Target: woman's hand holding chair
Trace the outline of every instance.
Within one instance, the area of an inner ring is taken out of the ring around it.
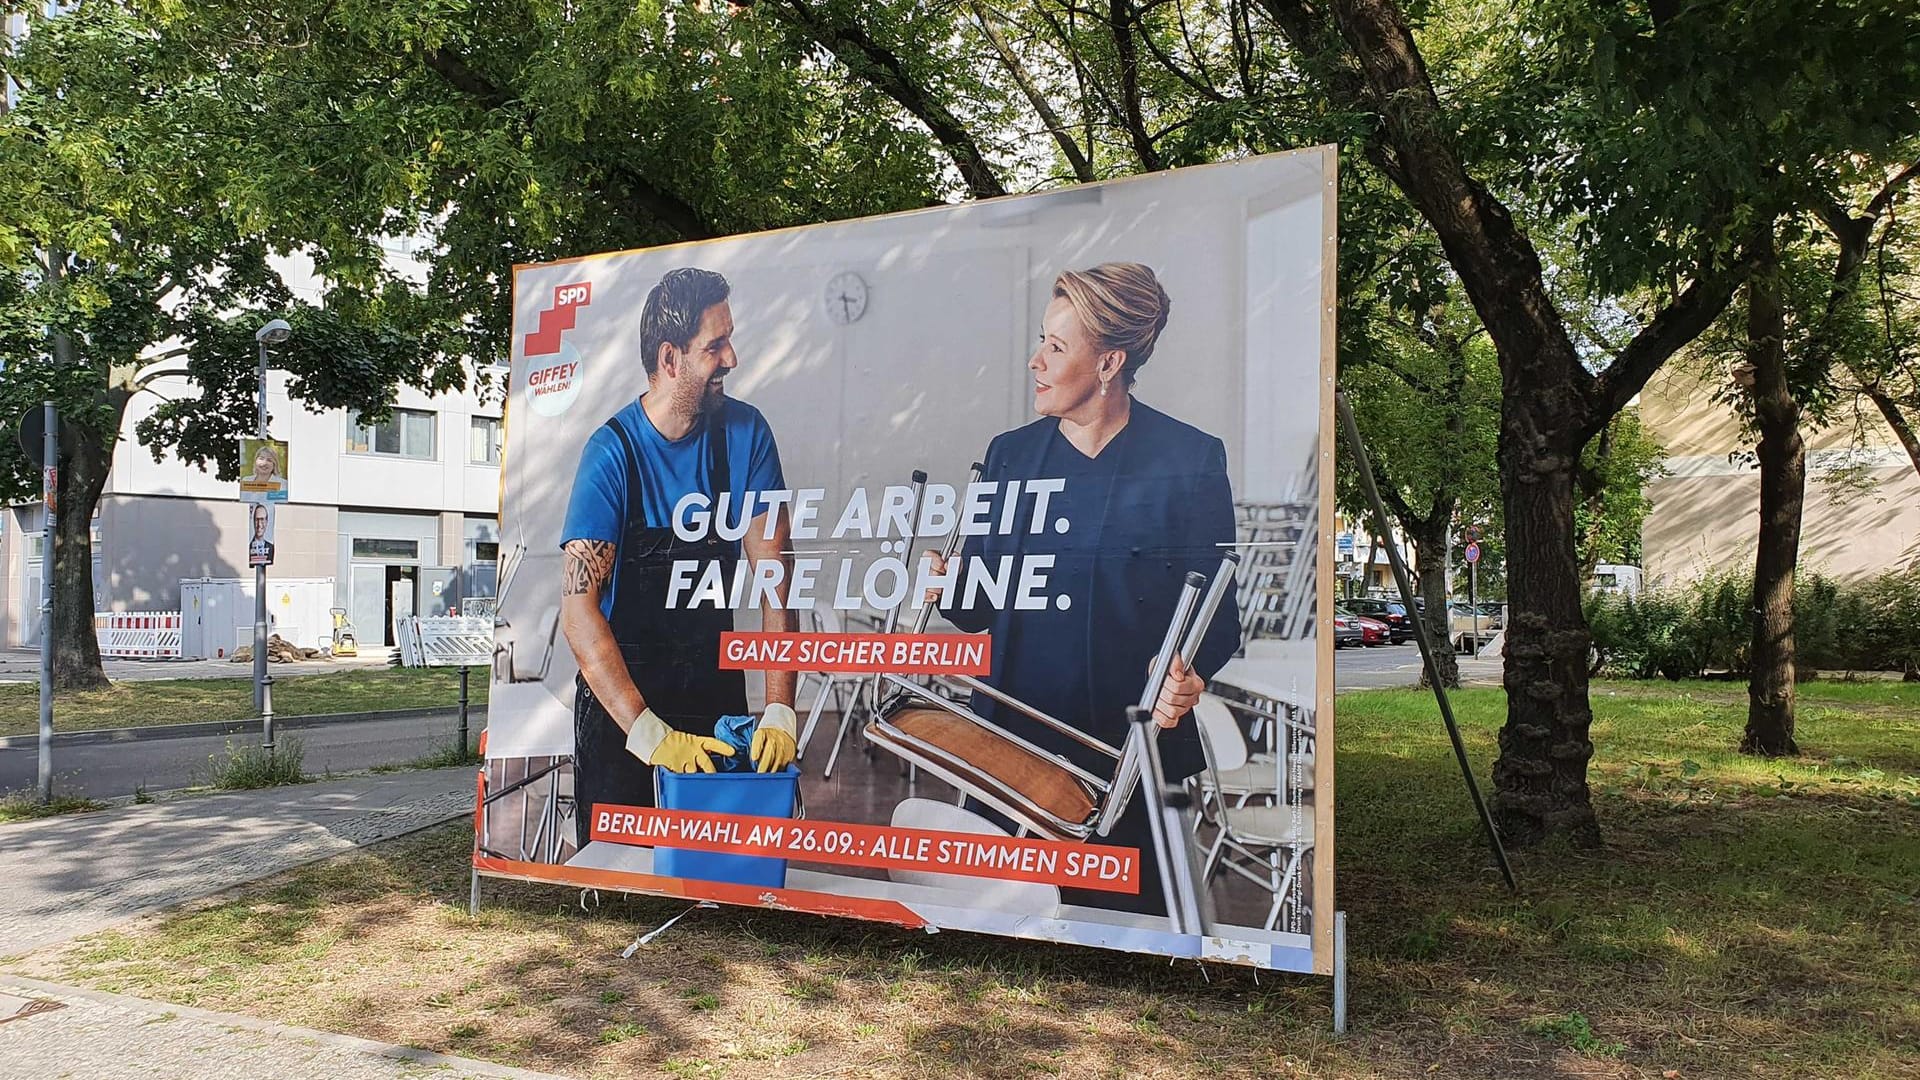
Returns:
[[[1177,655],[1173,659],[1155,705],[1154,720],[1161,729],[1172,729],[1193,708],[1206,687],[1206,682]]]

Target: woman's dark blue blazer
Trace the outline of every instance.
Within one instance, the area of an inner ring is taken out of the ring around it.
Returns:
[[[1021,642],[1022,651],[1039,650],[1044,656],[1023,656],[1023,663],[1042,662],[1079,685],[1080,714],[1057,716],[1115,747],[1124,745],[1127,706],[1139,704],[1149,663],[1163,638],[1188,571],[1198,571],[1211,580],[1236,540],[1235,512],[1222,440],[1134,400],[1124,437],[1103,451],[1123,454],[1101,520],[1090,604],[1075,607],[1078,636]],[[1047,417],[993,438],[986,455],[984,481],[998,483],[1043,478],[1043,454],[1059,422]],[[1239,649],[1239,623],[1234,593],[1229,591],[1196,654],[1194,668],[1208,679]],[[964,631],[991,631],[994,677],[1005,671],[1007,632],[1022,612],[953,605],[943,610]],[[1160,732],[1160,749],[1168,779],[1180,780],[1205,768],[1194,719],[1190,714],[1174,729]],[[1023,528],[1011,534],[970,537],[961,556],[1019,556],[1028,537]],[[1113,761],[1068,741],[1062,748],[1080,765],[1099,776],[1111,775]],[[976,695],[972,706],[983,715],[1025,734],[1030,724],[1016,722],[983,695]],[[1076,511],[1075,532],[1084,527]]]

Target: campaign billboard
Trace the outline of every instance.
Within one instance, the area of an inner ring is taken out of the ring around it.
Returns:
[[[516,267],[501,519],[502,581],[474,867],[485,874],[1329,973],[1333,925],[1332,452],[1335,152],[1320,148],[984,202]]]

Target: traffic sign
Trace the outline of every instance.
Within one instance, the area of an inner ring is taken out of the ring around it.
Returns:
[[[45,467],[44,448],[45,419],[43,405],[35,404],[24,410],[15,427],[17,442],[24,455],[37,467]],[[77,445],[80,431],[62,416],[57,421],[57,431],[60,443],[69,446]]]
[[[1470,564],[1477,563],[1481,556],[1481,550],[1480,545],[1476,542],[1470,542],[1465,549],[1465,561]]]

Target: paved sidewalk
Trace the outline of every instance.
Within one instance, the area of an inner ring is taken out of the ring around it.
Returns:
[[[100,930],[142,914],[472,812],[475,768],[460,768],[404,772],[244,792],[197,796],[0,826],[0,882],[5,882],[6,904],[0,907],[0,958]]]
[[[558,1080],[546,1074],[182,1006],[170,1006],[112,994],[0,975],[0,1078],[102,1080],[198,1080],[209,1077],[270,1080],[393,1080],[434,1077]],[[24,1002],[57,1003],[62,1007],[50,1009],[39,1003],[29,1015],[16,1015]]]

